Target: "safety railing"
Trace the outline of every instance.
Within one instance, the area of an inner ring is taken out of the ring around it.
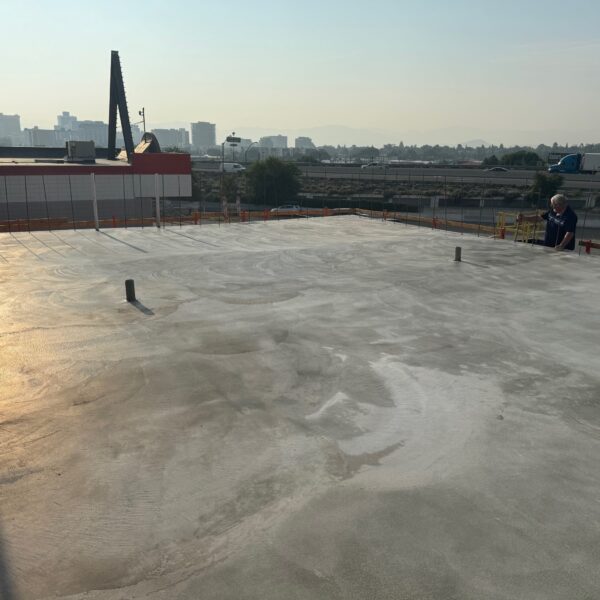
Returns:
[[[282,210],[261,209],[257,210],[191,211],[187,214],[162,214],[158,220],[156,215],[141,218],[135,217],[122,218],[115,215],[97,220],[101,229],[129,227],[172,227],[190,225],[226,224],[277,221],[290,219],[328,217],[344,215],[355,215],[359,216],[438,230],[484,235],[497,239],[505,239],[517,242],[532,242],[540,239],[543,233],[543,227],[536,223],[519,223],[517,219],[518,212],[500,211],[496,213],[493,223],[475,222],[447,218],[442,215],[429,215],[407,211],[367,209],[350,207],[332,208],[325,207]],[[96,220],[76,220],[65,218],[41,218],[37,219],[18,219],[0,221],[0,232],[14,233],[19,232],[75,229],[92,229],[96,227]],[[589,237],[579,240],[579,253],[583,250],[589,255],[594,250],[600,250],[600,241]]]

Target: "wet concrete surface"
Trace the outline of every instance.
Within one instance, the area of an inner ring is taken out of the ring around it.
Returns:
[[[356,599],[590,599],[600,597],[600,375],[598,371],[600,260],[596,257],[352,217],[262,223],[138,230],[38,232],[0,236],[0,378],[0,591],[11,598]],[[140,309],[124,302],[124,280],[134,277]],[[455,245],[461,245],[464,263],[453,263]]]

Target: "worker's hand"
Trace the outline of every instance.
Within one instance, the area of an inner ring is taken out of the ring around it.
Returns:
[[[560,251],[564,250],[564,247],[559,244],[557,245],[556,245],[554,249],[556,250],[554,251]]]

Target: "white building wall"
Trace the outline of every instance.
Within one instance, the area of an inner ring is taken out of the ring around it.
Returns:
[[[0,187],[0,200],[6,202],[8,197],[11,202],[25,202],[26,197],[25,188],[25,177],[21,176],[16,176],[12,177],[8,177],[4,178],[4,185]]]
[[[10,176],[0,177],[0,201],[6,202],[7,193],[10,202],[18,202],[72,201],[92,201],[92,184],[90,175],[81,175]],[[97,200],[105,200],[131,199],[142,197],[155,197],[155,175],[95,175]],[[191,175],[159,175],[158,182],[159,195],[170,197],[191,197]]]
[[[69,181],[67,177],[50,175],[51,176],[44,176],[46,194],[49,202],[65,201],[70,201],[71,198],[69,188]]]

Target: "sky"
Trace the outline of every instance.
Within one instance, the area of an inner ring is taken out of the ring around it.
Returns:
[[[94,2],[63,0],[0,0],[0,113],[21,115],[21,127],[52,127],[61,111],[69,111],[80,119],[108,120],[110,50],[120,51],[131,120],[136,121],[138,108],[145,107],[148,129],[168,126],[187,127],[192,120],[216,123],[218,141],[232,131],[255,140],[259,135],[284,134],[292,139],[298,135],[311,135],[316,144],[455,144],[478,140],[496,144],[581,143],[600,142],[600,121],[597,108],[600,97],[600,34],[600,2],[596,0],[358,0],[129,0]]]

